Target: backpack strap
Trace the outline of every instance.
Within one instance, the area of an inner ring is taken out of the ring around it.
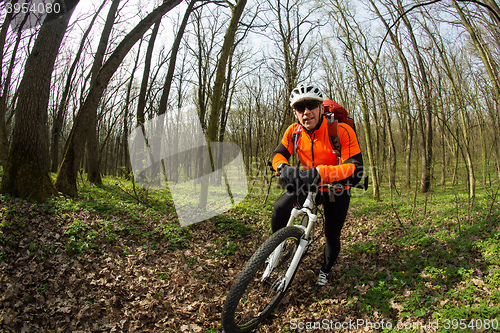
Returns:
[[[325,117],[328,121],[328,133],[330,137],[331,144],[333,152],[337,155],[337,161],[340,165],[341,151],[342,148],[338,134],[338,126],[339,120],[335,119],[333,113],[328,113],[330,114],[325,114]]]
[[[302,132],[302,125],[299,124],[297,128],[292,132],[291,141],[293,142],[294,148],[293,155],[297,162],[297,167],[301,166],[300,165],[300,161],[296,152],[297,150],[297,144],[299,137],[299,133]]]

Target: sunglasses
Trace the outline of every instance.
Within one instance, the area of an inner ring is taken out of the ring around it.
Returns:
[[[293,108],[294,108],[296,112],[303,113],[307,107],[308,110],[313,110],[318,107],[322,104],[322,102],[315,100],[308,100],[306,101],[300,102],[295,104]]]

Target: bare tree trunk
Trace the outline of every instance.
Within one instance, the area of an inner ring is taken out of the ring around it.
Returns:
[[[217,140],[220,121],[221,97],[222,97],[223,87],[226,77],[227,62],[232,51],[235,37],[243,11],[248,0],[238,0],[232,9],[232,15],[225,35],[219,60],[217,66],[215,81],[212,93],[212,100],[210,116],[208,120],[207,133],[207,140],[209,145]],[[202,186],[199,207],[203,209],[206,207],[208,192],[208,181],[205,176]],[[213,170],[213,161],[212,156],[205,167],[204,165],[205,171]],[[210,148],[209,153],[211,154]]]
[[[180,26],[173,45],[172,47],[169,65],[161,96],[158,110],[158,114],[161,115],[166,112],[167,104],[173,77],[176,63],[177,56],[179,49],[180,44],[190,15],[193,10],[195,4],[198,0],[191,0],[186,11]]]
[[[386,93],[385,86],[380,76],[379,70],[371,56],[367,47],[364,47],[366,55],[370,62],[373,66],[373,74],[378,85],[380,89],[381,98],[383,115],[383,122],[387,131],[389,142],[389,156],[388,160],[389,164],[389,186],[394,189],[396,186],[395,180],[396,176],[396,168],[397,164],[396,157],[396,151],[392,128],[391,123],[391,119],[389,114],[389,110]],[[387,146],[384,137],[382,150],[385,152],[385,147]],[[375,101],[375,98],[372,99]]]
[[[482,183],[485,187],[486,186],[487,178],[487,165],[488,157],[487,150],[485,120],[483,114],[480,110],[478,103],[475,103],[475,109],[478,110],[477,115],[477,123],[479,130],[480,134],[481,146],[482,159],[481,157],[483,173],[482,174]]]
[[[22,80],[18,89],[18,99],[16,117],[11,146],[1,186],[1,192],[30,199],[36,201],[43,201],[51,195],[58,195],[48,175],[48,130],[47,125],[48,115],[47,111],[50,92],[51,79],[55,61],[72,13],[77,1],[66,1],[65,6],[71,10],[63,15],[48,15],[46,21],[41,27],[32,51],[27,59]]]
[[[8,156],[9,147],[8,140],[8,132],[6,126],[5,119],[7,108],[6,102],[10,83],[10,73],[12,72],[13,64],[18,45],[19,45],[20,37],[21,30],[19,28],[18,36],[14,50],[12,59],[9,67],[9,71],[6,79],[4,84],[4,88],[1,96],[0,97],[0,163],[4,168],[7,162]],[[7,33],[10,24],[13,16],[13,12],[11,12],[6,15],[0,31],[0,63],[3,68],[4,49]],[[3,71],[0,71],[0,83],[2,80],[1,76]],[[18,2],[16,1],[12,1],[12,5]]]
[[[382,109],[384,113],[385,117],[385,126],[387,130],[389,141],[389,184],[391,188],[396,188],[396,170],[397,166],[396,153],[396,149],[391,122],[391,118],[389,114],[389,109],[385,90],[385,86],[382,82],[378,73],[375,73],[376,79],[380,88],[382,96]]]
[[[95,113],[101,98],[112,76],[120,65],[127,54],[133,46],[154,23],[167,12],[179,4],[182,0],[168,0],[165,1],[136,25],[117,47],[110,57],[104,64],[99,71],[94,83],[91,87],[87,97],[77,114],[71,133],[66,145],[65,154],[61,167],[59,170],[56,181],[56,186],[60,192],[73,196],[77,196],[77,188],[76,184],[77,172],[77,168],[83,155],[85,138],[88,134],[88,129],[91,125],[89,119],[92,113]]]
[[[426,71],[419,47],[413,32],[413,29],[408,18],[404,15],[402,19],[408,30],[412,47],[416,58],[421,80],[423,87],[423,95],[425,111],[425,125],[424,122],[424,115],[419,113],[419,125],[421,133],[422,163],[422,173],[420,191],[422,193],[426,193],[429,191],[431,183],[432,163],[432,154],[433,150],[432,143],[433,136],[432,125],[432,100],[431,91],[428,80]],[[399,14],[403,12],[401,0],[398,0],[398,8]]]
[[[231,79],[233,68],[233,57],[234,53],[232,52],[229,59],[228,64],[228,68],[227,79],[225,83],[221,106],[221,110],[220,123],[218,137],[218,142],[222,142],[224,139],[226,128],[228,113],[228,109],[231,107],[226,104],[231,101],[230,95],[230,91],[234,93],[234,85],[232,90],[231,87]]]
[[[239,24],[240,19],[247,2],[247,0],[239,0],[234,7],[230,23],[225,36],[220,57],[218,62],[215,81],[213,88],[211,110],[207,130],[207,137],[209,142],[216,141],[218,134],[218,130],[220,123],[220,112],[222,91],[226,76],[227,63],[233,47],[235,35]]]
[[[59,143],[64,119],[67,109],[68,98],[73,82],[74,74],[82,53],[89,34],[100,12],[108,0],[104,0],[94,16],[93,17],[81,40],[79,47],[68,73],[63,93],[60,99],[57,113],[55,119],[53,120],[53,124],[51,132],[51,171],[56,173],[59,166]]]
[[[360,99],[363,116],[363,126],[365,134],[366,147],[370,168],[373,187],[373,199],[376,201],[380,201],[380,188],[378,172],[378,168],[376,164],[373,148],[373,141],[371,131],[371,125],[368,104],[365,97],[364,88],[361,81],[359,64],[357,61],[352,43],[351,30],[344,12],[344,8],[341,7],[337,0],[335,6],[342,20],[335,18],[339,24],[345,36],[345,41],[343,41],[349,55],[349,59],[352,69],[356,86],[356,90]]]
[[[141,39],[138,49],[134,64],[127,87],[126,95],[123,107],[124,111],[123,120],[122,143],[121,147],[122,151],[122,164],[123,168],[121,171],[123,176],[128,179],[131,170],[128,152],[128,139],[129,127],[128,122],[130,106],[132,99],[131,97],[132,89],[135,77],[135,73],[138,67],[140,57],[140,53],[142,44],[142,40]]]
[[[442,147],[441,158],[442,166],[441,179],[439,184],[443,186],[446,184],[446,151],[445,140],[444,136],[445,136],[444,132],[444,128],[441,127],[441,137]]]
[[[197,94],[196,99],[198,115],[203,130],[206,131],[207,121],[207,113],[209,102],[209,93],[213,75],[213,71],[210,67],[212,54],[214,47],[213,41],[206,43],[204,30],[202,24],[202,11],[195,11],[194,28],[194,32],[197,39],[196,48],[186,45],[196,59],[197,79],[198,85],[196,93]],[[199,170],[197,172],[201,174],[203,166],[200,163]],[[210,32],[214,35],[218,32],[214,31]]]
[[[464,143],[466,161],[469,177],[468,176],[469,188],[469,195],[471,198],[475,196],[475,182],[474,167],[471,153],[469,129],[467,125],[469,124],[468,118],[465,112],[466,107],[465,107],[463,99],[463,94],[460,89],[459,84],[453,75],[452,67],[456,67],[451,65],[445,50],[442,40],[438,41],[436,36],[432,33],[428,27],[424,24],[424,27],[437,49],[446,74],[451,84],[455,101],[456,101],[455,105],[460,116],[460,121]]]
[[[392,42],[396,49],[401,63],[404,69],[404,106],[407,110],[406,120],[407,134],[406,157],[405,187],[410,190],[411,176],[411,156],[413,144],[413,124],[410,109],[410,93],[409,95],[410,86],[414,91],[414,86],[412,81],[408,62],[400,45],[394,33],[389,29],[389,25],[379,11],[373,0],[369,0],[377,15],[387,29]]]
[[[88,124],[89,122],[88,132],[86,137],[87,155],[87,177],[90,182],[98,186],[102,186],[102,181],[99,169],[99,164],[100,158],[99,151],[99,143],[97,129],[97,108],[89,113],[89,117]],[[103,29],[94,61],[91,71],[92,78],[91,79],[91,87],[97,78],[98,73],[101,68],[107,47],[112,28],[113,27],[120,0],[113,0],[109,11],[107,17],[105,25]],[[85,149],[84,145],[81,149]]]
[[[183,130],[180,123],[182,118],[184,101],[186,96],[183,90],[185,79],[187,60],[185,53],[181,64],[181,68],[179,69],[177,93],[177,120],[175,125],[173,131],[175,131],[173,141],[174,151],[179,151],[179,132]],[[188,175],[191,163],[187,161],[179,161],[179,155],[175,154],[171,159],[172,160],[171,175],[171,179],[169,179],[169,182],[179,182],[179,178],[180,170],[185,170],[187,178],[185,179],[191,179]],[[180,165],[184,163],[188,165],[188,171]]]
[[[437,112],[439,112],[437,117],[438,121],[437,124],[439,129],[441,142],[440,146],[441,150],[441,162],[442,166],[441,171],[441,177],[440,181],[438,185],[444,186],[446,182],[447,165],[446,156],[446,142],[445,131],[446,129],[444,124],[444,119],[446,119],[445,110],[447,106],[446,100],[443,96],[441,85],[438,89],[438,103]],[[438,80],[441,81],[441,79]]]
[[[453,0],[453,5],[459,14],[463,24],[466,28],[484,65],[493,89],[493,97],[495,101],[495,109],[497,117],[500,116],[500,79],[499,74],[491,53],[476,31],[477,30],[466,16],[462,8],[458,4],[456,0]],[[487,0],[487,2],[493,10],[498,13],[499,7],[494,1]],[[497,147],[496,151],[497,163],[500,164],[500,154],[500,153]],[[500,178],[500,166],[499,164],[499,176]]]
[[[158,20],[155,24],[152,31],[149,41],[145,59],[143,76],[141,84],[139,96],[138,100],[137,113],[137,121],[138,125],[143,126],[145,119],[145,114],[144,114],[146,103],[146,96],[148,84],[151,65],[152,56],[155,42],[157,37],[160,24],[162,20]]]

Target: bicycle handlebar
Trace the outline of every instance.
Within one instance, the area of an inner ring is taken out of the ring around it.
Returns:
[[[368,188],[368,184],[369,178],[368,180],[368,175],[364,175],[362,178],[363,183],[362,181],[351,187],[365,190],[365,192]],[[322,185],[319,185],[318,188],[334,188],[340,186],[344,187],[344,185],[339,182],[335,182],[337,183],[330,183]],[[267,166],[270,171],[274,172],[274,174],[270,177],[272,178],[277,177],[276,170],[273,168],[272,163],[269,159],[267,162]]]

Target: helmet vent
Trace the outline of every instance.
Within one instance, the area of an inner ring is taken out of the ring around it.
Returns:
[[[322,92],[319,88],[312,84],[307,85],[301,84],[292,90],[290,98],[290,105],[293,106],[297,102],[304,100],[314,100],[323,101],[324,99]]]

